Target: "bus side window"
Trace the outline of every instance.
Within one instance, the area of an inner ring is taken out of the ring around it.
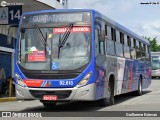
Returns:
[[[108,54],[111,55],[115,55],[115,44],[114,46],[115,41],[112,40],[111,35],[111,27],[107,26],[107,38],[106,45],[107,43],[106,48],[108,49],[106,49]]]
[[[131,46],[130,44],[131,48],[130,47],[131,51],[130,49],[131,55],[132,60],[133,59],[136,59],[136,55],[135,46],[135,42],[134,44],[135,40],[136,39],[131,38]]]
[[[136,49],[139,49],[139,42],[140,41],[136,40]]]
[[[98,33],[98,29],[95,29],[95,56],[96,58],[99,53],[99,39],[98,36],[99,38]]]
[[[95,55],[96,57],[99,53],[100,54],[104,55],[105,53],[105,41],[99,41],[99,30],[97,29],[95,29]]]
[[[105,53],[105,46],[104,41],[99,43],[100,45],[100,54],[104,55]]]
[[[127,36],[127,43],[130,48],[131,46],[131,37],[129,36]]]
[[[150,49],[148,45],[146,45],[146,60],[149,61],[150,61],[150,57],[151,59],[150,54],[149,48]]]
[[[146,60],[145,49],[145,45],[146,44],[142,43],[142,51],[141,49],[142,53],[142,60],[145,61]]]
[[[136,39],[133,39],[134,44],[134,48],[136,48]]]
[[[136,52],[136,56],[138,60],[141,60],[141,52],[140,48],[141,50],[140,43],[137,39],[136,41],[136,49],[137,47]]]
[[[139,50],[143,51],[142,50],[142,44],[139,40]]]
[[[144,43],[144,50],[142,51],[146,52],[146,45]]]
[[[107,29],[107,25],[105,25],[105,36],[108,36]]]
[[[126,58],[130,58],[130,42],[127,35],[124,35],[124,47],[123,45],[124,51],[124,55]]]
[[[120,43],[124,44],[124,33],[120,32]]]
[[[114,28],[111,28],[112,39],[110,40],[116,41],[116,32]]]
[[[124,45],[128,46],[127,34],[126,36],[124,33]]]
[[[118,56],[123,57],[123,44],[120,39],[120,33],[117,29],[116,31],[116,40],[115,44],[116,54]]]
[[[111,40],[111,27],[107,26],[107,39],[110,40]]]

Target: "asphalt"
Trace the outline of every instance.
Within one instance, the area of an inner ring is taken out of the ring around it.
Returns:
[[[55,107],[50,109],[46,108],[42,105],[42,103],[37,100],[27,101],[16,101],[16,99],[14,98],[7,98],[2,100],[2,98],[0,101],[6,101],[0,103],[0,111],[6,110],[7,111],[11,111],[9,110],[16,111],[32,111],[51,112],[55,112],[60,111],[67,112],[71,112],[76,111],[74,112],[85,111],[138,111],[160,111],[160,79],[153,79],[152,82],[151,86],[147,89],[143,90],[143,95],[141,96],[135,96],[132,94],[128,94],[120,95],[115,97],[115,105],[111,106],[104,107],[100,107],[97,103],[98,102],[76,102],[64,103],[60,103]],[[7,100],[12,100],[12,102],[9,102],[9,101],[6,103]]]
[[[120,95],[115,97],[115,105],[111,106],[104,107],[100,107],[97,103],[98,102],[79,102],[63,103],[59,103],[56,107],[52,108],[45,108],[40,102],[36,100],[30,101],[17,101],[14,97],[12,98],[7,98],[5,99],[12,100],[14,101],[1,100],[0,105],[0,111],[5,111],[24,112],[28,112],[35,113],[39,112],[41,113],[45,112],[58,115],[58,112],[61,117],[57,117],[51,118],[53,117],[33,118],[38,120],[43,119],[49,119],[62,120],[66,119],[71,120],[85,120],[83,119],[92,120],[104,120],[102,119],[109,120],[159,120],[160,118],[158,117],[117,117],[116,114],[119,110],[120,113],[125,111],[130,113],[131,112],[143,112],[158,113],[160,116],[160,79],[153,79],[152,82],[151,86],[147,89],[143,90],[143,95],[141,96],[135,96],[132,94],[128,94]],[[81,117],[65,117],[66,112],[67,114],[71,113],[71,116],[73,113],[73,116],[77,113],[76,112],[82,113],[83,112],[89,112],[89,114],[93,114],[93,116],[97,113],[99,114],[95,117],[90,117],[87,116],[87,118],[82,116]],[[110,114],[115,114],[115,116],[113,117],[103,117],[109,112],[113,112]],[[14,117],[16,118],[11,118],[17,120],[20,118]]]

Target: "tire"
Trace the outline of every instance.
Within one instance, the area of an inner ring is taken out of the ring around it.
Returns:
[[[139,82],[138,86],[138,90],[136,92],[135,90],[135,94],[138,96],[141,96],[143,92],[142,89],[142,80],[141,76]]]
[[[107,96],[109,97],[99,100],[99,105],[102,106],[107,106],[115,104],[114,103],[114,81],[113,83],[114,79],[110,79],[108,87]]]

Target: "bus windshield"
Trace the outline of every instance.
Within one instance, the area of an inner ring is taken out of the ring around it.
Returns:
[[[155,70],[160,69],[160,57],[156,56],[152,56],[152,70]]]
[[[63,46],[62,46],[59,51],[59,45],[62,41],[62,38],[66,31],[67,31],[67,27],[63,27],[43,28],[39,28],[40,32],[38,32],[33,28],[22,28],[21,30],[19,44],[19,49],[18,62],[20,66],[26,69],[31,70],[74,70],[84,66],[84,65],[88,64],[88,63],[90,59],[90,46],[91,42],[90,33],[90,27],[88,26],[73,26],[69,33]],[[46,39],[42,39],[41,37],[45,38]]]

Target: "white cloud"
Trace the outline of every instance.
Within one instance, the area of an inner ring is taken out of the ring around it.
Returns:
[[[136,0],[127,0],[129,1],[123,0],[114,0],[114,3],[113,0],[84,0],[86,1],[82,0],[69,0],[69,8],[83,8],[94,9],[106,15],[109,14],[113,14],[113,13],[118,11],[121,12],[125,13],[130,11],[134,5],[135,1]]]
[[[160,20],[155,20],[157,21],[148,22],[139,24],[133,28],[136,33],[141,33],[138,35],[150,37],[152,38],[157,37],[158,42],[160,45]]]
[[[103,3],[103,0],[84,0],[86,1],[82,0],[69,0],[69,8],[79,8],[90,9],[94,9],[100,11],[102,10],[105,11],[107,10],[108,12],[107,6],[103,6],[105,5],[101,3]]]
[[[102,13],[108,17],[121,24],[129,29],[134,32],[141,36],[153,37],[157,37],[159,45],[160,43],[160,22],[158,14],[159,14],[160,8],[158,5],[142,5],[139,3],[143,2],[147,2],[144,0],[69,0],[69,8],[83,8],[94,9]],[[155,0],[151,0],[149,1],[153,1]]]

